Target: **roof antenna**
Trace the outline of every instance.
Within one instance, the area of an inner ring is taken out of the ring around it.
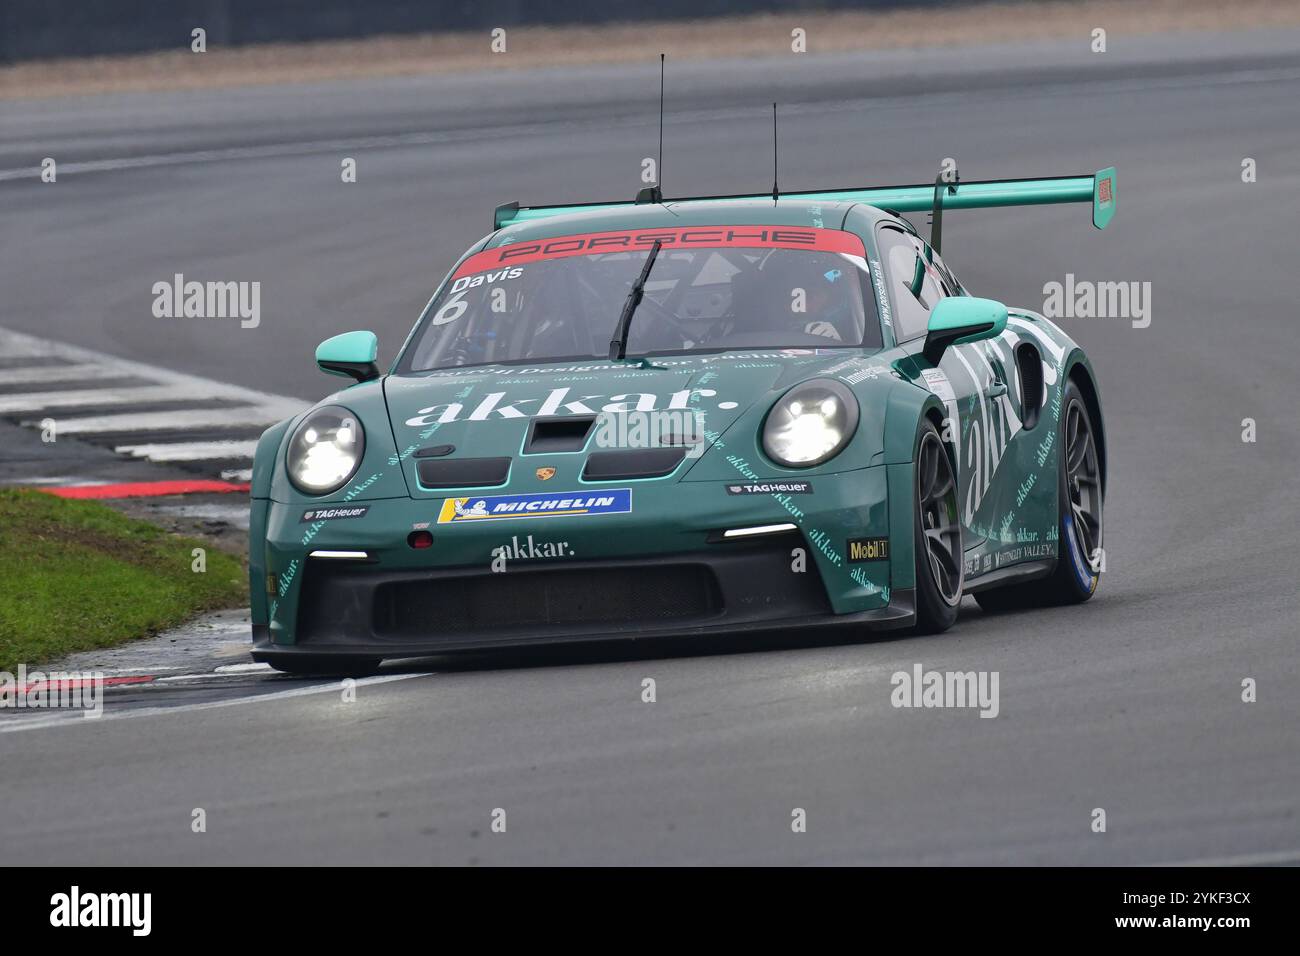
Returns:
[[[659,107],[659,128],[658,151],[656,170],[656,184],[662,196],[662,161],[664,97],[665,54],[661,52],[661,77]]]
[[[778,163],[777,136],[777,105],[774,101],[773,106],[773,146],[774,168],[774,179],[772,193],[772,197],[775,204],[779,197],[778,178],[778,172],[779,168]]]
[[[936,177],[933,198],[931,218],[931,231],[930,246],[934,253],[939,254],[942,240],[942,221],[945,191],[949,194],[955,195],[960,181],[960,173],[954,168],[952,182],[946,179],[947,173],[942,172]]]
[[[659,108],[659,124],[658,155],[656,161],[656,181],[653,186],[645,187],[638,191],[636,199],[636,204],[657,203],[663,203],[662,182],[662,156],[664,104],[664,88],[665,54],[660,53],[661,73]]]

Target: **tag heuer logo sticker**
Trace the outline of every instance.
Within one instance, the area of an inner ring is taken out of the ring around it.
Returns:
[[[339,519],[363,517],[368,511],[368,506],[345,506],[341,507],[324,507],[304,510],[301,522],[310,522]]]
[[[539,493],[473,497],[450,498],[443,501],[437,520],[438,524],[491,520],[538,518],[558,516],[585,516],[632,512],[631,488],[615,488],[593,493],[574,491],[550,494]]]
[[[773,481],[773,482],[730,484],[726,486],[728,495],[770,494],[807,494],[812,493],[812,486],[810,481]]]
[[[887,560],[889,556],[889,539],[885,537],[849,539],[847,543],[847,554],[849,562],[862,562],[880,560]]]
[[[556,473],[556,469],[553,467],[540,467],[536,469],[536,476],[539,480],[544,481],[550,480]]]

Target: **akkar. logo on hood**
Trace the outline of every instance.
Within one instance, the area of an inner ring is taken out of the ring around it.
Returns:
[[[607,396],[597,394],[577,396],[567,401],[570,388],[564,387],[551,390],[545,399],[527,398],[502,403],[508,394],[504,391],[488,393],[467,416],[462,416],[466,406],[457,401],[420,408],[417,416],[404,420],[407,426],[418,428],[460,421],[485,421],[497,416],[503,419],[520,419],[543,416],[572,415],[593,415],[598,413],[647,412],[658,410],[659,397],[653,393],[630,393]],[[667,410],[688,409],[693,396],[712,398],[718,394],[713,388],[682,389],[670,394]],[[716,404],[720,410],[737,409],[739,402],[723,401]],[[599,405],[598,400],[610,398],[611,403]],[[596,407],[586,403],[597,401]]]

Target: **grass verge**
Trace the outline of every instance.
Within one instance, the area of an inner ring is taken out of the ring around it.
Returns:
[[[172,534],[156,526],[123,515],[96,501],[67,500],[31,490],[0,488],[0,670],[12,672],[20,661],[32,665],[72,652],[115,645],[173,626],[204,610],[243,605],[246,600],[246,576],[240,560],[196,539]],[[193,571],[193,548],[205,548],[206,571]]]

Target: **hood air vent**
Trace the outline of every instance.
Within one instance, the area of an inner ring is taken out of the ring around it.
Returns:
[[[588,457],[582,476],[584,481],[606,481],[663,477],[673,472],[685,457],[687,451],[681,447],[654,448],[595,452]]]
[[[595,423],[596,416],[568,416],[537,418],[532,419],[524,451],[527,454],[574,452],[581,451],[585,446],[587,437]]]
[[[511,457],[493,458],[446,458],[421,460],[417,464],[417,473],[421,487],[427,489],[496,486],[505,484],[510,470]]]

